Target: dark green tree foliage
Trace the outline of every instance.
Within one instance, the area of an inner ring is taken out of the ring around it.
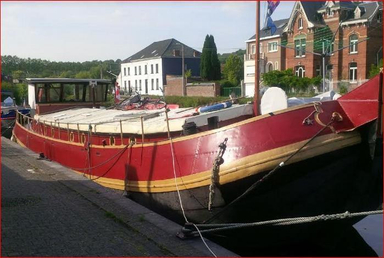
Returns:
[[[375,76],[380,73],[380,68],[384,67],[383,66],[383,59],[380,59],[379,64],[377,65],[371,64],[370,70],[369,73],[369,78],[373,78]]]
[[[262,74],[262,77],[264,85],[269,86],[279,87],[288,93],[293,92],[306,92],[310,90],[309,87],[311,85],[318,86],[322,81],[320,77],[309,78],[305,77],[301,78],[295,76],[292,69],[288,69],[284,71],[280,71],[276,70],[266,73]]]
[[[211,35],[207,35],[204,42],[201,58],[200,63],[200,75],[203,79],[210,80],[218,80],[221,78],[220,63],[218,59],[217,50],[216,45],[214,41],[214,37]]]
[[[223,70],[223,77],[234,85],[237,86],[243,78],[243,73],[244,65],[242,59],[236,55],[231,54],[227,59]]]
[[[16,76],[18,79],[38,77],[54,77],[69,78],[78,77],[85,74],[83,72],[89,72],[92,78],[96,79],[101,78],[101,73],[104,78],[111,78],[111,76],[105,71],[110,70],[115,74],[120,74],[120,66],[121,60],[119,59],[115,61],[113,60],[100,61],[98,60],[82,62],[60,62],[29,58],[25,59],[14,56],[7,55],[2,57],[2,74]]]

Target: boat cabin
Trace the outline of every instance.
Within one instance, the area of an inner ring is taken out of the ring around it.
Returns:
[[[33,111],[34,110],[36,114],[40,114],[49,113],[54,111],[63,110],[74,107],[99,107],[106,104],[108,91],[111,89],[112,81],[105,79],[82,79],[60,78],[27,78],[28,88],[28,103]]]

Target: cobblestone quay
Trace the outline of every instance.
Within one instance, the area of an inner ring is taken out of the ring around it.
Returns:
[[[37,159],[38,155],[2,137],[1,142],[2,149],[1,202],[2,244],[2,256],[212,256],[203,244],[201,239],[181,240],[174,235],[182,227],[137,204],[113,190],[107,189],[53,162]],[[209,246],[219,256],[234,256],[234,254],[208,241]]]

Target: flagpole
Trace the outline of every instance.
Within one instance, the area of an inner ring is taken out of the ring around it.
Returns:
[[[259,32],[260,30],[260,1],[258,0],[256,3],[256,21],[255,46],[256,51],[255,56],[255,78],[254,99],[254,107],[253,105],[254,115],[256,116],[260,115],[259,104],[259,83],[260,77],[259,72],[259,68],[260,60],[259,62],[260,54]]]

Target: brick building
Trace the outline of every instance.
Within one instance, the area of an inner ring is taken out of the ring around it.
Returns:
[[[382,23],[382,2],[375,1],[359,3],[348,1],[296,1],[288,20],[275,21],[277,32],[273,35],[268,36],[269,30],[265,28],[260,31],[260,73],[268,72],[271,68],[282,70],[291,68],[298,77],[310,77],[323,76],[323,61],[322,54],[325,53],[325,72],[326,90],[336,90],[342,84],[356,87],[368,79],[371,65],[377,65],[382,57],[383,32]],[[254,85],[254,60],[255,36],[247,41],[246,54],[244,58],[244,82],[246,95],[251,95],[247,88],[251,89]],[[277,41],[278,51],[270,54],[269,47],[273,41]],[[280,66],[273,66],[273,60],[280,60]],[[279,47],[280,42],[285,47]]]
[[[286,40],[286,34],[283,32],[287,24],[288,19],[274,21],[277,28],[276,32],[272,36],[270,28],[264,28],[260,30],[260,73],[268,72],[274,70],[284,70],[286,66],[285,54],[286,52],[285,48],[281,47],[282,42]],[[255,53],[256,49],[255,42],[255,35],[246,41],[246,53],[244,56],[244,87],[243,91],[246,96],[253,96],[254,92],[255,72]]]
[[[317,54],[328,53],[325,59],[326,63],[326,74],[327,90],[336,89],[340,83],[347,83],[354,87],[362,83],[368,79],[370,66],[377,63],[379,58],[382,58],[382,2],[369,2],[357,4],[352,2],[338,1],[314,2],[297,1],[294,6],[287,26],[284,31],[287,35],[286,64],[286,68],[292,68],[297,76],[301,77],[305,76],[311,78],[315,76],[322,76],[322,57]]]

